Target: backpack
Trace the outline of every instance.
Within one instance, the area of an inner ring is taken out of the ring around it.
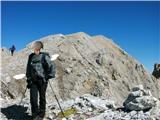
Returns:
[[[40,55],[36,56],[35,54],[31,54],[30,59],[30,67],[31,79],[32,77],[33,81],[37,81],[38,79],[42,79],[46,81],[47,80],[55,77],[55,66],[51,61],[50,66],[49,68],[49,66],[45,60],[45,56],[48,55],[49,59],[50,58],[48,53],[40,53]]]
[[[55,66],[54,62],[50,61],[50,66],[48,66],[47,62],[45,60],[45,55],[49,57],[49,59],[51,59],[48,53],[43,53],[42,60],[43,68],[45,73],[45,77],[47,80],[53,78],[55,78]]]

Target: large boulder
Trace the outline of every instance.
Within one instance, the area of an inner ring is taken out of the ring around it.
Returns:
[[[131,110],[140,111],[147,111],[156,106],[156,105],[158,101],[158,99],[156,99],[156,98],[152,96],[151,92],[148,90],[143,89],[143,87],[144,86],[140,85],[138,86],[137,86],[133,88],[131,93],[129,94],[127,99],[125,100],[123,104],[126,110],[133,111]]]

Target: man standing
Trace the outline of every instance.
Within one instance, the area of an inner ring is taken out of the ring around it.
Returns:
[[[11,48],[10,49],[12,57],[15,50],[16,49],[14,45],[13,44]]]
[[[31,89],[30,90],[30,98],[31,106],[32,118],[34,119],[41,120],[43,119],[45,115],[46,103],[46,91],[48,83],[48,80],[55,77],[55,66],[53,62],[51,62],[49,54],[44,52],[40,52],[43,47],[43,45],[41,41],[36,41],[33,45],[34,53],[31,53],[29,56],[26,73],[27,79],[27,88]],[[39,106],[38,103],[38,92],[39,94]]]

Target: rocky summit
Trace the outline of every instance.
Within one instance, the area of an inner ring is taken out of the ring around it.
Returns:
[[[63,110],[72,109],[73,107],[74,113],[68,116],[68,119],[79,120],[83,119],[92,120],[160,120],[160,106],[159,102],[160,96],[160,79],[153,76],[147,71],[143,65],[121,48],[110,39],[100,35],[92,36],[82,32],[66,35],[59,34],[55,35],[50,35],[38,40],[43,41],[44,47],[43,51],[48,52],[50,55],[59,54],[59,57],[54,61],[56,65],[56,79],[49,79],[59,100]],[[28,56],[32,51],[31,46],[33,42],[28,44],[25,48],[17,52],[12,56],[10,55],[8,50],[4,48],[1,52],[1,58],[2,62],[1,67],[1,100],[1,119],[4,120],[10,119],[21,120],[31,120],[30,115],[29,90],[26,92],[21,104],[19,104],[25,90],[26,84],[26,78],[17,80],[12,77],[15,75],[25,73],[27,64]],[[60,110],[52,93],[50,86],[48,86],[46,95],[47,97],[47,103],[46,120],[58,119],[66,119],[59,116]]]

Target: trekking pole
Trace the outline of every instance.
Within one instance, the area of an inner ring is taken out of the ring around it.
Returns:
[[[21,102],[20,100],[19,106],[21,104],[23,99],[25,96],[25,94],[27,90],[27,85],[24,92],[22,95]]]
[[[61,107],[57,97],[51,85],[50,80],[49,83],[54,96],[57,102],[60,109],[62,113],[63,117],[65,117],[64,113]]]

